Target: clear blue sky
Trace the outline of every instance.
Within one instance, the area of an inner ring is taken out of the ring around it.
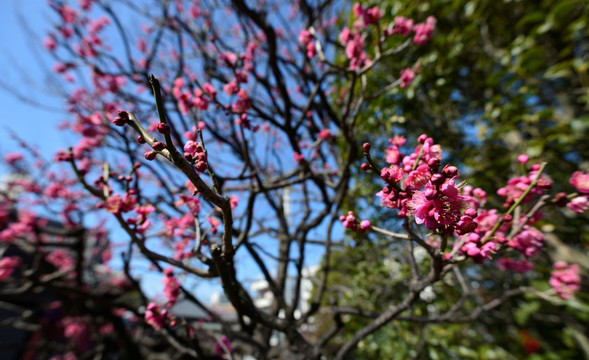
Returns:
[[[39,57],[32,51],[32,47],[37,46],[43,38],[46,30],[50,28],[49,11],[46,1],[42,0],[21,1],[17,0],[0,0],[0,81],[15,89],[30,100],[39,102],[58,109],[63,101],[42,92],[45,76],[37,60]],[[32,143],[39,144],[42,151],[49,155],[59,147],[63,147],[68,140],[67,136],[56,130],[56,125],[66,117],[64,112],[43,110],[30,104],[25,103],[4,89],[0,89],[0,107],[2,111],[0,118],[0,130],[3,135],[0,141],[0,153],[5,153],[15,149],[15,143],[8,138],[7,130],[11,129],[24,139]],[[25,20],[37,37],[30,37],[21,25],[20,20]],[[47,65],[51,66],[53,62],[49,61]]]

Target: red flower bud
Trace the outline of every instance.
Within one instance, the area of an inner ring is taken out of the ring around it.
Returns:
[[[143,136],[139,135],[137,137],[137,142],[140,144],[145,144],[146,142],[145,138]]]
[[[118,117],[122,118],[126,120],[129,120],[129,115],[126,111],[120,110],[118,113]]]
[[[127,123],[127,119],[120,117],[118,117],[113,120],[112,121],[113,124],[117,126],[123,126]]]
[[[159,132],[166,135],[170,133],[170,128],[168,124],[164,123],[159,123],[157,126],[157,128],[158,132]]]
[[[361,169],[364,171],[368,171],[371,170],[371,166],[367,163],[362,163],[361,165]]]
[[[155,159],[155,158],[157,154],[155,151],[150,151],[146,152],[144,156],[145,156],[146,159],[150,161]]]
[[[369,153],[371,148],[371,147],[370,143],[367,142],[363,144],[363,149],[364,153]]]
[[[442,174],[449,178],[452,178],[458,175],[458,168],[454,166],[448,165],[447,165],[443,168],[442,173]]]
[[[200,172],[204,172],[207,168],[207,163],[204,161],[197,161],[195,164],[195,166],[196,170]]]
[[[164,143],[157,141],[155,141],[152,146],[153,149],[157,151],[161,151],[166,148],[166,145]]]

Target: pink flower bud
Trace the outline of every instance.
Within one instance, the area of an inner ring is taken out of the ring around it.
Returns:
[[[161,133],[166,135],[170,133],[170,128],[168,124],[164,123],[159,123],[157,126],[157,131]]]
[[[157,151],[161,151],[166,148],[166,145],[164,143],[157,141],[155,141],[152,146],[153,149]]]
[[[367,142],[363,144],[363,149],[364,153],[369,153],[371,149],[371,147],[370,143]]]
[[[155,158],[157,154],[155,151],[149,151],[144,154],[145,158],[146,159],[150,161],[155,159]]]
[[[360,223],[360,231],[363,232],[364,232],[370,229],[371,228],[371,224],[369,220],[362,220]]]
[[[123,126],[127,123],[127,119],[120,117],[116,117],[112,122],[114,125],[119,126]]]
[[[517,159],[519,163],[524,164],[528,162],[529,158],[526,154],[520,154]]]

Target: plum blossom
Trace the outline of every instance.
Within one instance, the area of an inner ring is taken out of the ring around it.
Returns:
[[[428,183],[423,191],[415,191],[411,200],[409,201],[408,206],[415,218],[417,224],[424,224],[429,230],[446,229],[457,223],[461,217],[460,213],[464,205],[464,200],[457,189],[453,180],[448,180],[441,186],[439,192],[432,183]]]
[[[589,200],[587,196],[578,196],[571,199],[572,200],[566,204],[568,208],[576,213],[580,214],[589,210]]]
[[[20,266],[22,262],[21,258],[17,256],[12,256],[8,257],[3,257],[0,261],[0,281],[10,277],[14,270]]]
[[[538,253],[543,244],[544,235],[538,230],[532,227],[526,226],[525,225],[524,229],[511,240],[507,243],[510,247],[514,248],[523,254],[528,258],[532,257]]]
[[[433,16],[429,16],[425,23],[421,23],[414,25],[413,30],[415,33],[413,40],[415,44],[419,45],[423,45],[431,40],[432,35],[436,24],[436,20]]]
[[[575,187],[577,191],[583,194],[589,194],[589,173],[582,172],[580,171],[575,171],[568,182]]]
[[[402,16],[396,16],[392,28],[390,32],[391,35],[396,34],[403,35],[401,36],[406,36],[410,34],[413,27],[413,20]]]
[[[173,274],[173,267],[168,268],[163,271],[165,275],[163,279],[164,289],[163,288],[164,295],[168,300],[167,306],[172,307],[176,304],[178,297],[180,293],[180,285],[177,279]]]
[[[581,282],[579,265],[575,264],[568,265],[567,263],[561,261],[554,263],[549,283],[557,293],[559,297],[565,300],[571,298],[580,287]]]
[[[402,70],[401,71],[401,75],[400,79],[401,81],[401,85],[400,83],[401,88],[405,88],[409,86],[413,81],[414,80],[416,75],[412,68],[407,68]]]

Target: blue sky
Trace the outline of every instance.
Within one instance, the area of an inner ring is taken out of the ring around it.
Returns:
[[[25,103],[4,89],[0,89],[0,107],[3,111],[0,120],[0,130],[4,135],[0,143],[0,152],[5,153],[15,149],[16,144],[10,140],[7,131],[12,130],[25,140],[31,143],[38,144],[43,152],[49,155],[57,148],[67,142],[67,136],[56,130],[56,124],[64,118],[65,114],[58,111],[61,101],[57,98],[43,93],[40,87],[44,86],[45,75],[37,61],[38,57],[32,50],[33,46],[38,46],[44,37],[45,30],[49,28],[49,12],[46,2],[37,0],[30,1],[2,0],[0,6],[0,81],[15,89],[29,99],[55,108],[54,112]],[[19,17],[27,21],[30,27],[37,37],[29,37],[20,22]]]

